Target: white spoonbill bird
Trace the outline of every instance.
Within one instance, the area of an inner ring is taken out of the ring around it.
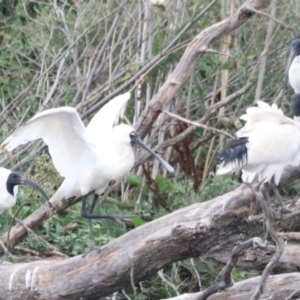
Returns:
[[[17,172],[13,172],[5,168],[0,167],[0,215],[7,209],[12,217],[12,207],[14,207],[16,203],[18,188],[19,185],[26,185],[32,187],[37,190],[45,197],[48,202],[49,198],[46,193],[39,185],[23,176]],[[0,239],[0,245],[6,257],[10,255],[10,254]]]
[[[216,171],[216,175],[220,175],[232,172],[238,169],[242,169],[242,180],[246,183],[252,183],[256,177],[261,183],[265,183],[273,185],[273,189],[281,205],[281,201],[278,191],[273,184],[278,185],[285,166],[289,165],[296,166],[300,163],[300,122],[287,117],[283,113],[275,104],[271,106],[266,103],[261,101],[257,101],[257,107],[251,107],[246,110],[246,113],[239,118],[247,122],[236,134],[235,139],[231,140],[227,147],[219,153]],[[300,94],[295,94],[292,99],[292,108],[296,117],[300,117]]]
[[[288,85],[288,81],[293,89],[294,89],[295,93],[300,93],[300,39],[295,39],[291,44],[290,54],[288,60],[285,73],[285,82],[286,88]]]
[[[104,219],[120,220],[117,216],[107,215],[94,215],[93,210],[97,200],[98,195],[102,194],[111,180],[117,181],[121,179],[132,169],[135,160],[133,150],[130,144],[135,144],[139,145],[148,151],[161,162],[161,163],[170,173],[174,172],[173,168],[144,144],[142,140],[131,126],[124,124],[113,126],[115,121],[119,116],[122,109],[130,97],[130,93],[126,93],[116,97],[104,106],[101,109],[92,119],[86,128],[75,109],[71,107],[63,107],[50,109],[39,113],[18,129],[14,133],[4,140],[0,147],[0,151],[11,151],[18,146],[37,139],[42,138],[47,145],[55,167],[61,176],[65,178],[62,184],[54,195],[50,198],[50,203],[58,199],[68,198],[74,196],[83,196],[82,209],[82,217],[89,219]],[[96,193],[90,210],[86,211],[86,195],[93,191]]]

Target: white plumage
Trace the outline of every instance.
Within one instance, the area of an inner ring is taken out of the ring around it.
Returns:
[[[291,44],[291,48],[289,57],[286,69],[285,75],[286,87],[288,82],[288,80],[295,93],[300,93],[300,39],[295,39]]]
[[[216,174],[219,175],[235,171],[240,168],[242,169],[242,181],[251,183],[257,174],[259,182],[270,182],[273,176],[275,184],[278,185],[285,166],[290,165],[297,166],[300,161],[300,127],[299,122],[285,116],[282,111],[274,104],[271,106],[264,102],[258,100],[257,107],[251,107],[246,110],[246,113],[239,118],[247,122],[236,134],[236,140],[232,141],[230,145],[219,154],[219,159]]]
[[[37,139],[42,138],[47,145],[55,167],[60,174],[65,178],[62,184],[55,194],[51,198],[51,202],[56,200],[73,196],[82,196],[94,191],[99,195],[103,192],[111,180],[117,180],[121,179],[130,171],[134,164],[134,153],[131,146],[131,142],[141,144],[142,140],[136,141],[137,135],[132,127],[124,124],[113,127],[114,122],[119,115],[123,107],[130,98],[130,92],[116,97],[107,104],[95,115],[86,128],[81,120],[79,115],[75,109],[70,107],[53,108],[37,114],[24,125],[18,129],[2,143],[0,151],[11,151],[18,146]],[[174,171],[172,167],[158,156],[156,156],[160,161],[170,172]],[[140,146],[147,148],[144,144]]]
[[[167,4],[167,0],[151,0],[149,1],[153,4],[151,5],[158,6],[165,6]]]
[[[90,232],[92,245],[94,245],[94,239],[92,233],[92,219],[109,219],[123,222],[122,217],[110,215],[95,215],[93,212],[98,196],[103,193],[110,181],[122,179],[133,167],[135,158],[131,143],[139,145],[156,157],[169,172],[174,172],[173,168],[144,144],[131,125],[122,124],[113,127],[116,120],[120,115],[126,103],[130,97],[130,92],[116,97],[108,103],[97,113],[86,128],[75,109],[70,107],[53,108],[39,113],[18,129],[1,144],[0,151],[11,151],[20,145],[41,138],[48,146],[55,168],[65,178],[61,186],[51,198],[50,202],[65,198],[82,196],[82,217],[89,219]],[[86,210],[86,199],[89,192],[94,192],[95,196],[90,209]]]
[[[13,172],[5,168],[0,167],[0,213],[1,215],[6,209],[13,218],[12,213],[12,207],[14,207],[16,203],[17,196],[18,190],[18,185],[26,185],[34,188],[40,192],[48,201],[49,199],[47,195],[41,187],[34,182],[26,178],[17,172]],[[7,257],[11,255],[4,245],[0,239],[0,246]]]
[[[161,9],[164,11],[166,11],[168,7],[169,1],[167,0],[150,0],[150,1],[152,5]]]
[[[291,86],[294,90],[295,93],[300,93],[300,56],[298,56],[294,58],[292,63],[289,69],[289,81]]]
[[[13,194],[9,193],[7,189],[7,181],[11,172],[11,171],[5,168],[0,167],[0,214],[1,214],[7,209],[11,211],[12,207],[16,204],[16,200],[18,191],[18,185],[13,186]]]
[[[5,210],[9,210],[10,214],[12,208],[16,203],[18,188],[19,185],[26,185],[32,187],[37,190],[49,201],[49,198],[43,189],[39,185],[23,176],[20,173],[14,172],[0,166],[0,214],[2,214]]]

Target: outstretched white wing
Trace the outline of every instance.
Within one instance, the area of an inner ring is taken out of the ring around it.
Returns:
[[[128,92],[114,98],[99,110],[92,119],[86,128],[86,131],[89,138],[93,143],[98,144],[99,140],[105,142],[106,138],[110,136],[114,124],[121,115],[126,103],[130,98],[130,93]]]
[[[49,149],[55,168],[57,169],[61,176],[66,177],[74,172],[74,168],[78,168],[78,164],[83,164],[89,161],[95,161],[96,157],[94,146],[87,142],[86,134],[86,130],[76,110],[70,107],[63,107],[59,108],[53,108],[40,113],[35,116],[5,139],[0,146],[0,152],[11,151],[18,146],[37,139],[42,138],[44,142],[48,145]]]

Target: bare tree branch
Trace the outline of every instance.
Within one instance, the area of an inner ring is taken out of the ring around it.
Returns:
[[[171,102],[176,93],[187,80],[190,76],[198,60],[213,42],[234,30],[246,22],[254,13],[247,8],[251,8],[260,9],[269,5],[270,1],[268,0],[248,0],[239,8],[235,14],[226,19],[211,26],[200,33],[192,40],[175,69],[163,85],[144,110],[136,125],[141,135],[145,136],[161,111]]]
[[[292,31],[297,34],[298,34],[298,31],[294,28],[285,24],[285,23],[279,20],[273,16],[261,11],[259,11],[259,10],[252,7],[249,7],[247,8],[255,13],[263,16],[266,17],[276,23],[280,25],[286,29]]]
[[[192,125],[198,127],[211,131],[216,134],[219,134],[224,135],[228,137],[233,138],[230,134],[222,130],[205,125],[198,122],[192,121],[189,120],[173,113],[169,112],[165,110],[163,112],[170,116],[171,117],[181,121]]]
[[[284,245],[283,238],[279,236],[275,230],[274,225],[274,221],[271,215],[271,207],[268,206],[265,199],[264,199],[262,194],[261,191],[257,192],[255,191],[256,198],[260,205],[262,209],[263,213],[265,217],[266,229],[267,232],[276,244],[276,251],[274,255],[265,268],[261,277],[260,283],[259,284],[254,294],[252,295],[251,300],[258,300],[262,294],[263,294],[265,285],[270,274],[270,273],[277,264],[283,252]]]
[[[264,248],[265,246],[260,238],[253,238],[241,243],[240,243],[232,249],[230,260],[227,263],[222,272],[223,274],[223,279],[222,281],[215,284],[203,291],[198,297],[199,300],[205,300],[211,295],[223,290],[228,287],[232,286],[233,284],[231,277],[231,273],[236,264],[238,260],[239,255],[245,250],[251,247],[255,247],[253,248],[259,247]]]

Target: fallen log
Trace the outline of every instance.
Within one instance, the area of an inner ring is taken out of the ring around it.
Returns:
[[[3,279],[0,283],[1,294],[0,299],[78,299],[83,296],[89,299],[99,299],[99,297],[109,295],[116,291],[129,287],[134,283],[138,282],[150,277],[165,266],[173,262],[192,257],[196,257],[205,255],[213,250],[221,249],[237,241],[243,241],[253,236],[253,232],[262,232],[261,224],[249,226],[247,220],[250,204],[254,197],[251,190],[242,184],[238,189],[206,202],[194,204],[157,219],[133,230],[104,246],[99,254],[95,251],[85,257],[79,256],[55,262],[44,261],[7,265],[0,265],[0,273]]]
[[[283,274],[270,276],[267,283],[264,293],[260,298],[260,300],[281,300],[285,299],[286,300],[299,299],[300,293],[299,287],[300,273],[290,273],[288,274]],[[211,295],[207,300],[249,300],[254,292],[260,280],[260,277],[255,277],[236,283],[233,286],[222,292]],[[167,299],[169,300],[201,300],[202,292],[195,293],[185,294],[172,298]]]

